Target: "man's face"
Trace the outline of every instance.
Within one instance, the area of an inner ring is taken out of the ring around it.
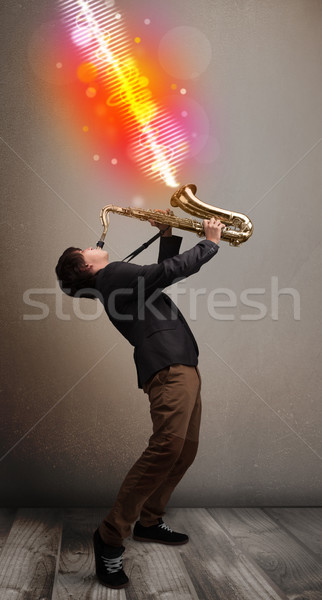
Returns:
[[[108,253],[100,248],[95,248],[89,247],[81,251],[82,256],[83,255],[85,262],[88,266],[90,270],[93,274],[102,268],[104,268],[108,263],[108,257],[109,259]]]

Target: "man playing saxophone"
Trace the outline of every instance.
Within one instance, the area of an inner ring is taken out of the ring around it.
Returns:
[[[113,589],[124,588],[129,582],[123,568],[122,556],[124,551],[123,541],[131,534],[131,525],[136,521],[133,531],[133,539],[139,542],[152,542],[173,545],[185,544],[189,539],[186,534],[173,531],[163,521],[166,506],[173,491],[196,456],[198,444],[201,413],[200,387],[201,383],[198,367],[198,347],[190,328],[179,309],[162,290],[168,286],[199,271],[201,267],[217,254],[224,225],[214,217],[203,221],[205,238],[189,250],[179,254],[182,237],[172,235],[172,230],[165,224],[154,223],[161,231],[158,263],[142,266],[124,262],[109,262],[108,253],[99,248],[68,248],[59,259],[55,270],[63,291],[72,296],[99,297],[111,322],[130,343],[134,348],[134,358],[137,371],[138,385],[149,397],[153,431],[147,447],[125,477],[113,507],[100,524],[93,537],[97,577],[102,584]]]

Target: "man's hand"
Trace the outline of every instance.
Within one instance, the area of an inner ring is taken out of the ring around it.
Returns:
[[[208,220],[203,220],[203,225],[205,233],[206,239],[218,244],[220,240],[222,231],[225,227],[225,225],[221,223],[222,222],[218,219],[214,219],[216,218],[212,217]]]
[[[150,224],[153,226],[157,227],[159,230],[164,232],[162,237],[171,237],[172,235],[172,228],[167,225],[168,224],[159,223],[155,220],[149,219]],[[165,211],[166,210],[156,209],[158,213],[159,212],[164,214],[168,214],[170,212],[170,208]]]

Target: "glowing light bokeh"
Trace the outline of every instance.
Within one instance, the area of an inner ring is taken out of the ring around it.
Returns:
[[[145,174],[150,177],[164,180],[168,186],[177,187],[177,169],[189,152],[188,138],[183,128],[153,97],[149,85],[149,79],[142,73],[133,57],[123,22],[123,15],[117,11],[113,3],[95,0],[61,0],[64,19],[73,40],[85,60],[78,70],[78,78],[87,85],[85,93],[90,99],[97,95],[94,80],[98,79],[106,94],[105,110],[115,106],[121,111],[124,124],[131,140],[130,154],[140,166]],[[141,42],[141,38],[137,35],[134,39],[137,45]],[[102,106],[98,110],[103,114]]]

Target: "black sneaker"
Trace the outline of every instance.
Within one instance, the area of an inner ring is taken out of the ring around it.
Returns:
[[[94,550],[95,554],[96,572],[97,577],[101,583],[107,587],[114,589],[124,588],[128,585],[129,580],[123,570],[122,563],[122,555],[125,549],[125,546],[115,547],[104,544],[99,534],[98,530],[96,530],[93,536]]]
[[[165,544],[170,545],[179,545],[187,543],[189,541],[189,537],[185,534],[175,532],[163,522],[162,518],[158,518],[160,524],[147,527],[142,526],[138,520],[134,526],[133,535],[133,539],[137,541],[144,542],[153,542]]]

